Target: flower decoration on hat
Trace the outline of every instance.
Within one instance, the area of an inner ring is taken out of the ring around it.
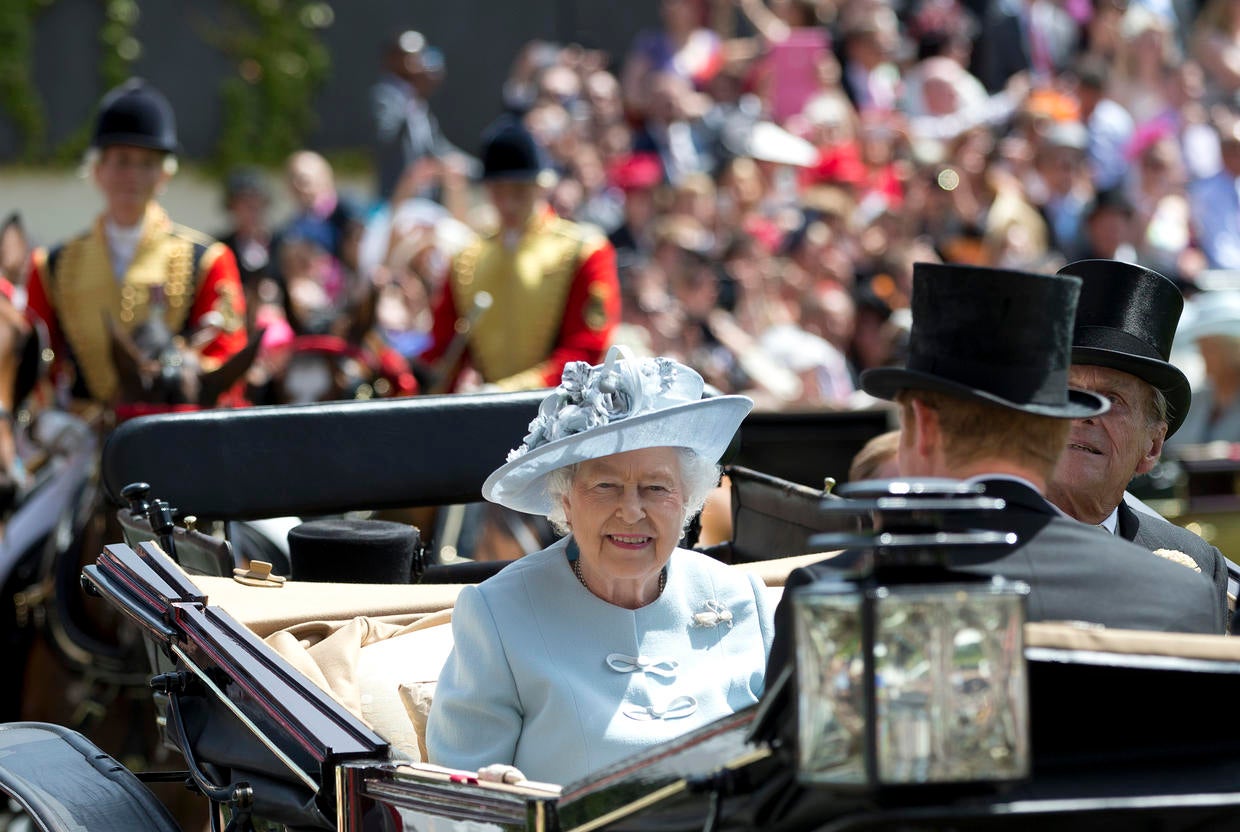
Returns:
[[[593,367],[585,362],[571,362],[565,366],[560,384],[554,394],[543,401],[538,415],[530,424],[522,445],[509,453],[509,462],[542,445],[632,416],[655,410],[670,398],[693,401],[701,397],[701,382],[680,372],[676,362],[660,357],[645,361],[621,360],[622,350],[612,349],[602,367]]]

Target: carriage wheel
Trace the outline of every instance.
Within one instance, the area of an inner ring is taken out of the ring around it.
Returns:
[[[181,828],[158,800],[137,777],[78,733],[59,726],[43,723],[10,723],[0,725],[0,793],[6,806],[17,806],[0,817],[8,831],[67,832],[89,828],[93,832],[181,832]]]

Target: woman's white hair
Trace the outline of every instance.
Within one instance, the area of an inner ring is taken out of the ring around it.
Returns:
[[[685,514],[681,524],[683,529],[701,511],[710,492],[720,482],[721,466],[690,449],[677,447],[672,449],[676,452],[680,468]],[[581,463],[577,463],[551,471],[546,478],[546,490],[553,507],[546,518],[561,536],[570,533],[564,509],[564,498],[569,492],[574,477]]]

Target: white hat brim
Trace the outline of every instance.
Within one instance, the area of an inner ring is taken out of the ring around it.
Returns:
[[[542,445],[506,463],[491,474],[483,485],[482,494],[488,500],[517,511],[544,516],[550,513],[552,506],[546,490],[547,476],[554,470],[586,461],[625,452],[657,447],[685,447],[712,461],[718,461],[754,404],[748,397],[728,395],[698,400],[629,417]]]

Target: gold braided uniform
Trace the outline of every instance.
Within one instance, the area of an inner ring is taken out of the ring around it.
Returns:
[[[601,361],[619,317],[619,289],[614,250],[603,235],[591,227],[569,222],[549,211],[533,219],[513,247],[506,246],[501,233],[476,241],[455,257],[446,288],[434,307],[433,345],[424,358],[432,362],[441,357],[457,331],[460,314],[472,308],[479,291],[491,294],[492,305],[469,331],[467,358],[485,381],[513,391],[551,386],[559,382],[565,362],[579,360],[595,364]]]

